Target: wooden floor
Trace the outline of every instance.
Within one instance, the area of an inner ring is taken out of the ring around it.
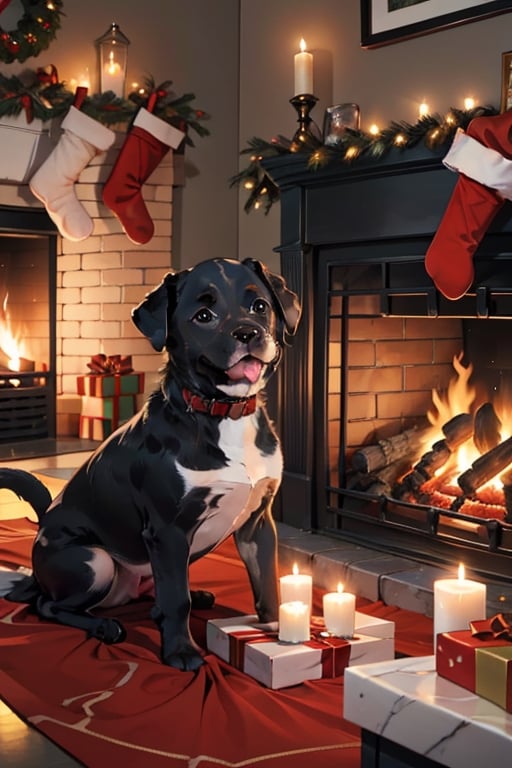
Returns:
[[[22,721],[1,699],[1,690],[0,693],[0,768],[76,768],[84,765],[74,759],[35,729]],[[18,467],[43,474],[52,495],[60,486],[59,480],[64,479],[80,464],[87,458],[87,452],[55,456],[15,461],[0,461],[0,466]],[[26,516],[35,519],[31,508],[8,491],[0,490],[0,519],[12,519],[16,517]]]

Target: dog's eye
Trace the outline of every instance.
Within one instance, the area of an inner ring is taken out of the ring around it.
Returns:
[[[194,316],[194,320],[200,323],[207,323],[211,322],[214,318],[214,314],[208,308],[202,307]]]
[[[268,302],[261,298],[257,298],[251,306],[251,311],[257,314],[264,314],[268,310],[269,306]]]

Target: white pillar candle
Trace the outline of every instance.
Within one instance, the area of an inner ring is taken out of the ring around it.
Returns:
[[[469,629],[470,621],[486,619],[486,585],[478,582],[466,579],[463,565],[459,565],[458,579],[443,579],[434,581],[434,648],[436,643],[436,637],[440,633]]]
[[[307,604],[310,612],[312,607],[312,576],[307,574],[300,574],[298,568],[297,564],[293,564],[293,573],[284,576],[280,578],[280,598],[281,602],[301,601]]]
[[[281,603],[279,609],[279,640],[283,642],[296,643],[304,642],[310,639],[310,612],[307,604],[299,601]]]
[[[102,74],[102,85],[104,92],[113,91],[116,96],[123,97],[124,75],[121,65],[115,61],[113,52],[110,52],[109,61],[104,66],[104,70]]]
[[[294,91],[295,95],[313,94],[313,55],[306,50],[306,43],[304,39],[301,39],[300,46],[301,52],[294,55],[294,66],[295,86]]]
[[[323,607],[324,621],[327,631],[332,634],[341,637],[353,638],[355,623],[355,595],[353,594],[344,592],[341,584],[339,584],[337,592],[326,593],[323,597]]]

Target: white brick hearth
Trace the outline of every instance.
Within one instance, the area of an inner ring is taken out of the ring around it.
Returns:
[[[182,168],[183,156],[169,152],[144,185],[143,196],[155,226],[154,237],[146,245],[135,245],[125,235],[119,221],[101,201],[102,184],[106,181],[125,137],[124,133],[118,132],[113,146],[108,152],[97,155],[83,171],[75,186],[75,193],[95,223],[92,235],[81,242],[72,242],[59,236],[57,249],[56,338],[57,412],[76,411],[76,376],[88,372],[87,363],[96,353],[131,355],[134,370],[144,372],[146,394],[155,387],[162,358],[141,335],[131,321],[131,311],[143,298],[145,294],[158,284],[172,264],[172,230],[173,188],[176,184],[175,166]],[[8,183],[0,181],[0,206],[43,207],[33,195],[28,185]]]

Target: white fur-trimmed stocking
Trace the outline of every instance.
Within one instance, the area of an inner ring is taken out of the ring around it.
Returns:
[[[43,202],[50,217],[54,222],[63,237],[72,241],[80,241],[88,237],[93,232],[93,224],[92,220],[76,196],[74,186],[81,172],[95,155],[108,149],[114,143],[115,135],[113,131],[80,111],[75,106],[71,106],[62,124],[63,133],[54,149],[30,180],[29,185],[33,194]]]

